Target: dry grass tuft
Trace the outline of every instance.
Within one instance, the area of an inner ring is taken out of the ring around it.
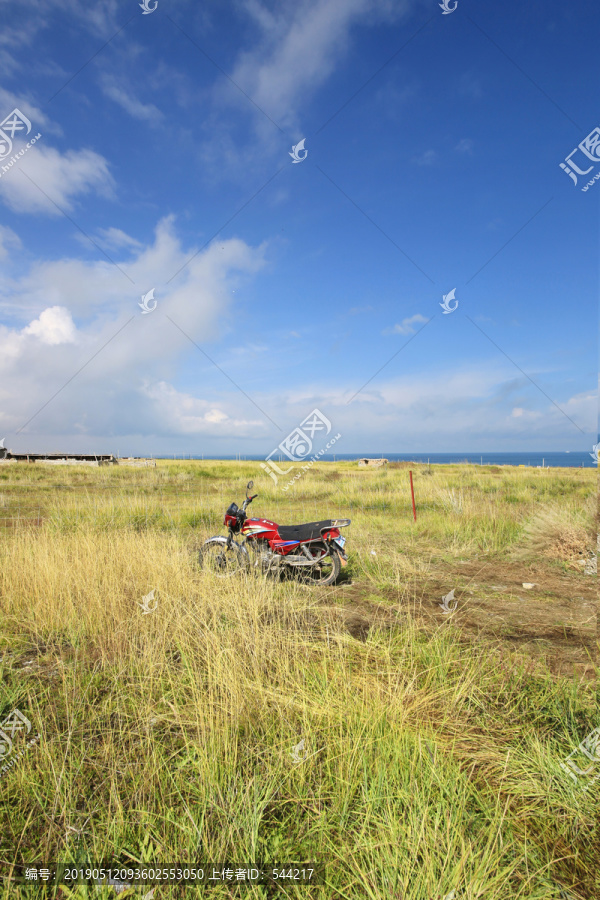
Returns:
[[[551,505],[535,514],[524,527],[522,538],[522,545],[515,550],[514,555],[518,559],[531,554],[549,559],[559,560],[567,562],[586,557],[593,548],[590,538],[589,529],[579,522],[567,508],[556,505]]]

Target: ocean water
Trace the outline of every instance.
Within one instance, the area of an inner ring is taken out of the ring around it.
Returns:
[[[405,461],[428,464],[469,463],[479,465],[498,465],[539,467],[573,467],[598,468],[589,451],[539,451],[517,452],[489,452],[485,453],[471,452],[449,453],[398,453],[377,451],[351,454],[325,454],[319,458],[326,461],[339,460],[357,460],[362,457],[375,458],[385,457],[390,461]],[[239,456],[223,455],[217,456],[183,455],[185,456],[171,455],[157,458],[174,459],[197,459],[264,461],[264,456],[240,455]],[[282,456],[282,463],[293,464]],[[300,462],[310,461],[310,455]]]

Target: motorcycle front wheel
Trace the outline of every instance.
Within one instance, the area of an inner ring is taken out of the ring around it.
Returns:
[[[339,577],[341,566],[339,555],[335,550],[331,550],[326,556],[313,567],[304,567],[300,568],[300,579],[305,583],[323,586],[327,586],[335,583]]]
[[[247,570],[249,563],[248,552],[234,541],[228,546],[227,537],[214,537],[205,542],[199,552],[199,563],[202,568],[212,572],[219,577],[229,577]]]

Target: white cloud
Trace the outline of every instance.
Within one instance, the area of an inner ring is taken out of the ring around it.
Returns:
[[[237,427],[264,433],[269,421],[241,393],[223,402],[216,392],[231,389],[225,373],[244,385],[245,358],[208,349],[212,340],[226,335],[235,297],[231,290],[264,266],[265,246],[251,247],[239,239],[219,240],[198,253],[195,247],[182,247],[171,217],[158,222],[152,244],[132,251],[130,242],[124,242],[133,259],[128,262],[117,261],[135,283],[128,282],[117,267],[103,260],[66,259],[35,263],[27,274],[1,283],[2,304],[10,320],[22,320],[19,327],[0,326],[0,422],[6,431],[19,429],[58,388],[67,385],[27,430],[33,433],[72,435],[84,430],[88,434],[120,434],[129,428],[140,434],[160,432],[165,421],[173,434],[235,434]],[[170,385],[182,363],[195,373],[196,388],[185,393]],[[138,306],[141,295],[154,286],[157,310],[143,317]],[[219,369],[202,353],[205,346]]]
[[[384,330],[383,334],[399,334],[406,335],[413,334],[417,331],[413,326],[418,323],[425,323],[429,321],[428,319],[420,314],[416,314],[402,320],[401,324],[395,324],[393,328]]]
[[[13,164],[11,168],[0,180],[0,196],[6,205],[15,212],[42,213],[53,215],[61,215],[55,204],[67,212],[72,211],[74,198],[93,190],[109,196],[113,189],[113,180],[109,172],[107,159],[91,150],[68,151],[64,154],[44,144],[42,135],[38,142]],[[22,141],[15,144],[13,156],[25,145]]]
[[[95,35],[102,36],[107,30],[116,28],[118,23],[119,5],[118,0],[106,0],[102,3],[87,8],[82,6],[78,0],[20,0],[19,7],[24,25],[18,28],[12,28],[10,35],[11,41],[17,41],[21,44],[29,44],[32,35],[36,35],[38,31],[47,26],[53,11],[57,9],[67,14],[72,19],[77,19],[82,26]]]
[[[19,109],[24,114],[25,114],[32,124],[32,133],[36,133],[35,128],[38,132],[43,129],[44,133],[62,134],[62,129],[52,122],[44,112],[27,96],[10,91],[0,87],[0,121],[4,120],[15,108]]]
[[[128,113],[133,117],[140,120],[158,124],[163,118],[162,112],[153,104],[145,104],[140,100],[125,89],[122,84],[112,75],[105,73],[100,80],[100,85],[104,94],[118,104]]]
[[[13,74],[23,67],[23,48],[30,46],[38,32],[44,25],[43,17],[27,17],[24,24],[19,27],[13,27],[4,20],[0,35],[0,59],[2,63],[2,70],[5,77]],[[0,90],[0,103],[4,91]],[[25,4],[20,4],[21,8]]]
[[[160,382],[152,386],[145,387],[144,392],[153,402],[154,413],[160,424],[159,428],[162,433],[184,436],[198,435],[229,438],[246,436],[257,432],[264,434],[266,430],[266,420],[259,416],[249,419],[231,415],[210,401],[176,390],[171,384]],[[240,405],[238,399],[229,397],[226,402],[230,409]]]
[[[93,237],[100,246],[111,249],[141,249],[143,245],[139,241],[117,228],[112,227],[107,229],[99,229],[98,233],[99,237]],[[83,241],[89,246],[89,242],[84,236],[80,236]]]
[[[252,98],[255,103],[282,126],[294,125],[300,103],[304,100],[326,80],[349,47],[351,27],[360,22],[371,24],[397,19],[409,10],[409,0],[392,3],[388,0],[306,0],[281,2],[272,12],[256,0],[246,0],[245,7],[263,34],[251,50],[242,53],[231,75],[232,79]]]
[[[240,347],[231,347],[229,351],[232,355],[239,357],[248,357],[255,358],[259,355],[269,352],[269,348],[267,346],[254,343],[249,343]]]
[[[13,139],[13,146],[9,155],[0,161],[0,197],[9,208],[16,212],[37,213],[61,215],[55,203],[68,213],[73,209],[75,198],[92,190],[111,197],[114,186],[107,160],[99,154],[89,149],[69,150],[63,153],[48,144],[51,135],[62,135],[62,129],[55,123],[28,97],[0,88],[0,122],[16,108],[30,120],[32,128],[29,134],[20,134]]]
[[[315,407],[320,408],[343,437],[336,446],[339,453],[364,451],[364,434],[377,435],[378,446],[404,451],[514,449],[515,445],[552,448],[571,438],[583,438],[565,416],[507,363],[484,360],[470,364],[446,359],[423,371],[385,379],[386,371],[348,403],[363,380],[356,374],[356,387],[349,387],[349,376],[340,373],[336,382],[295,385],[283,393],[279,386],[260,391],[247,387],[245,360],[237,360],[225,347],[211,350],[209,340],[218,333],[214,322],[226,313],[234,265],[220,266],[221,243],[215,244],[204,260],[204,276],[194,273],[190,288],[198,288],[212,272],[211,294],[198,296],[196,309],[190,300],[174,315],[171,297],[158,290],[159,308],[147,317],[138,316],[114,337],[127,318],[111,316],[78,327],[76,344],[42,344],[40,335],[0,327],[0,430],[14,449],[48,447],[53,434],[57,447],[143,453],[167,451],[230,453],[234,445],[243,452],[267,453]],[[592,390],[564,398],[559,391],[554,399],[581,428],[591,432],[595,429],[596,397]],[[170,324],[164,313],[172,317],[259,406],[259,410]],[[17,442],[9,436],[86,362],[90,362],[30,425]],[[230,247],[231,261],[257,263],[261,254],[248,248]],[[176,364],[181,358],[189,373],[184,387],[178,385]],[[122,294],[120,306],[134,302]],[[260,411],[279,424],[279,432]]]
[[[467,138],[462,138],[455,147],[455,152],[463,154],[473,155],[472,154],[474,143],[471,139]]]
[[[76,339],[76,330],[69,310],[60,306],[54,306],[44,310],[39,317],[22,330],[22,334],[35,336],[43,343],[51,346],[67,343],[73,343]]]
[[[412,161],[416,164],[420,166],[424,166],[433,165],[437,158],[436,150],[430,149],[420,155],[413,157]]]
[[[89,261],[73,258],[36,262],[31,269],[11,286],[9,295],[5,285],[0,284],[0,291],[5,290],[5,305],[12,305],[15,310],[30,310],[36,313],[49,305],[66,305],[77,317],[116,320],[126,309],[138,314],[137,302],[142,294],[154,287],[161,310],[169,309],[173,316],[181,314],[192,328],[212,329],[214,314],[219,306],[225,315],[233,298],[232,290],[237,284],[236,272],[253,274],[263,265],[266,246],[254,248],[237,239],[217,240],[199,253],[197,247],[182,247],[175,231],[173,217],[166,217],[157,223],[153,243],[126,252],[134,257],[123,261],[117,253],[113,256],[119,267],[103,259]],[[116,229],[107,229],[114,238]]]
[[[584,437],[566,417],[533,386],[519,378],[519,389],[527,391],[527,409],[523,406],[515,407],[509,396],[515,389],[513,369],[509,364],[480,362],[458,363],[443,368],[382,380],[384,373],[351,400],[362,381],[357,377],[356,389],[340,382],[336,385],[310,384],[284,395],[277,400],[262,399],[273,418],[289,430],[313,408],[318,407],[332,422],[333,433],[342,432],[342,438],[336,446],[339,453],[364,452],[364,435],[377,435],[377,446],[404,452],[414,451],[509,450],[525,443],[531,448],[563,446],[563,442],[575,439],[580,445]],[[595,393],[589,391],[563,399],[559,394],[555,399],[564,412],[585,431],[595,433],[597,414],[597,399]]]
[[[0,225],[0,261],[3,261],[7,259],[11,250],[16,250],[20,249],[22,245],[19,236],[11,229],[7,226]]]

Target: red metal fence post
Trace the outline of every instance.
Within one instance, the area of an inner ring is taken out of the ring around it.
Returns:
[[[412,470],[409,470],[410,480],[411,492],[412,502],[414,521],[416,522],[417,520],[415,503],[414,490],[413,481]]]

